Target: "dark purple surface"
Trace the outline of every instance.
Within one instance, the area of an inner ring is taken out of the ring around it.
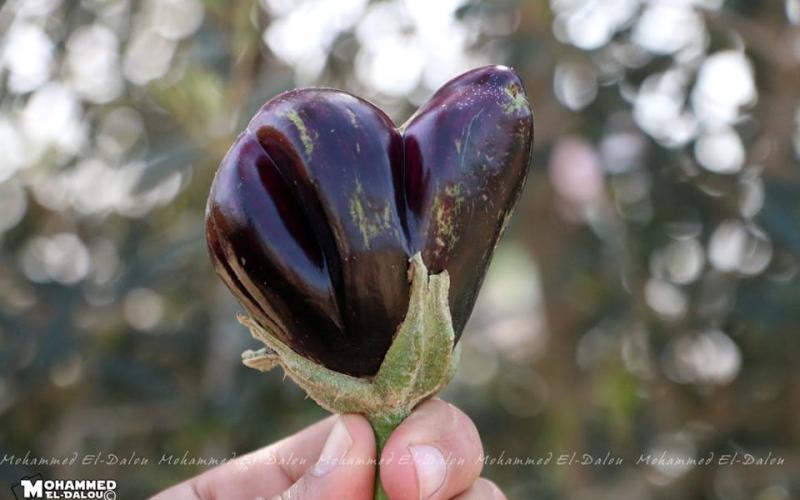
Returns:
[[[493,66],[473,70],[447,83],[404,125],[406,189],[409,204],[412,247],[422,252],[423,260],[433,274],[448,269],[451,280],[450,304],[455,332],[459,336],[470,315],[492,253],[504,227],[505,219],[510,213],[522,190],[528,169],[533,129],[532,116],[521,81],[511,69]]]
[[[406,311],[408,299],[407,259],[419,250],[432,273],[448,269],[451,279],[450,305],[457,338],[468,319],[493,250],[525,181],[532,140],[532,116],[521,82],[512,70],[497,65],[473,70],[445,84],[399,131],[385,114],[371,104],[347,93],[329,89],[301,89],[280,94],[265,104],[227,154],[214,180],[207,209],[207,238],[215,270],[251,315],[299,353],[338,371],[359,376],[375,374]]]

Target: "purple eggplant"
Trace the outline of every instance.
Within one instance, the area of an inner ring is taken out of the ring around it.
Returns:
[[[520,195],[527,175],[533,136],[532,114],[522,82],[509,67],[488,66],[469,71],[446,84],[403,125],[405,150],[405,185],[412,247],[422,252],[423,260],[432,274],[447,270],[451,278],[450,305],[455,334],[458,339],[471,313],[492,253]]]
[[[208,201],[206,227],[209,250],[217,273],[255,320],[298,353],[336,371],[356,376],[375,375],[409,304],[408,258],[419,251],[432,273],[448,270],[451,278],[450,306],[457,339],[469,316],[493,250],[525,182],[532,139],[532,116],[521,81],[512,70],[497,65],[473,70],[447,83],[399,130],[385,114],[370,103],[347,93],[329,89],[301,89],[280,94],[265,104],[232,146],[217,172]]]

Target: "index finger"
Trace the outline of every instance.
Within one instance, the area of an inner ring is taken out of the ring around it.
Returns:
[[[189,500],[216,498],[246,498],[269,497],[280,494],[298,480],[320,455],[326,439],[338,416],[332,415],[287,438],[232,460],[176,485],[155,495],[152,500],[166,500],[170,499]]]

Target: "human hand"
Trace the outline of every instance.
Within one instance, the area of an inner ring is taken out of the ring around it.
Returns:
[[[329,500],[372,500],[375,469],[375,438],[369,423],[362,415],[347,414],[331,416],[285,439],[217,467],[157,494],[152,500],[266,499]],[[432,499],[437,500],[493,500],[507,498],[491,481],[479,477],[483,463],[482,445],[476,428],[467,415],[452,405],[434,398],[420,405],[390,436],[381,456],[380,474],[385,491],[392,500]]]

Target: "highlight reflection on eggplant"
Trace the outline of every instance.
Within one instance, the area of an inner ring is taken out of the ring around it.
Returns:
[[[377,370],[407,309],[409,292],[407,270],[409,257],[419,251],[432,274],[447,270],[451,278],[450,307],[457,340],[470,315],[493,250],[522,189],[527,173],[533,136],[532,114],[521,82],[513,70],[499,65],[475,69],[448,82],[399,129],[376,106],[344,92],[328,89],[301,89],[280,94],[265,104],[230,149],[217,172],[208,201],[206,227],[209,249],[216,271],[253,318],[298,353],[336,371],[357,376],[373,375]]]

